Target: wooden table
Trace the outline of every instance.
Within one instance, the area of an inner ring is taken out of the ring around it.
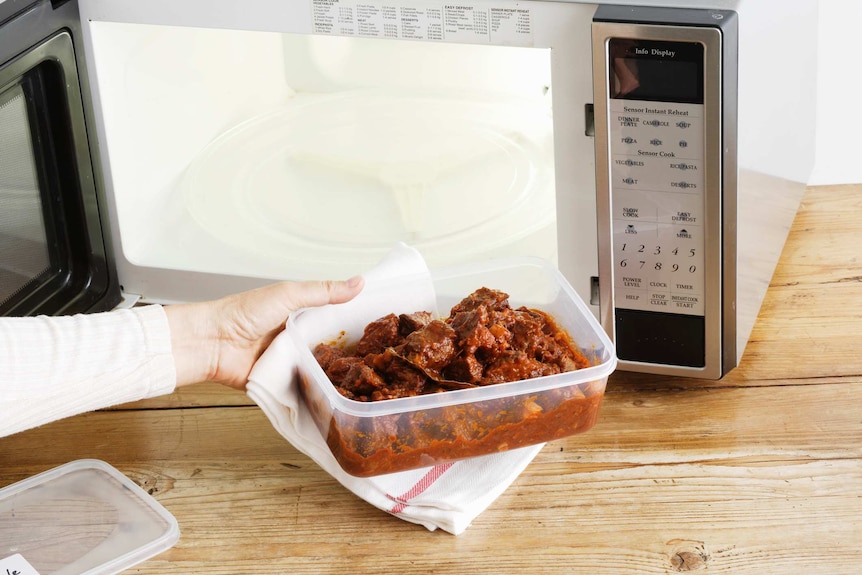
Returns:
[[[138,573],[291,573],[340,574],[517,573],[662,574],[688,571],[710,573],[851,574],[862,570],[862,186],[810,188],[804,199],[741,365],[720,382],[696,381],[617,373],[611,378],[599,423],[589,433],[549,443],[515,483],[460,536],[429,531],[379,511],[351,494],[277,435],[261,411],[242,394],[210,384],[190,387],[165,398],[72,418],[0,440],[0,487],[76,458],[98,458],[110,462],[149,491],[178,519],[183,536],[175,547],[131,571]]]

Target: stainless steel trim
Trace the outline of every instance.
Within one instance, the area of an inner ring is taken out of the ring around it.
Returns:
[[[0,0],[0,28],[9,21],[30,9],[37,4],[38,0]]]
[[[748,338],[748,333],[744,333],[745,341],[740,342],[740,311],[738,300],[742,294],[738,293],[739,287],[739,268],[737,257],[741,236],[739,232],[738,203],[742,188],[739,182],[738,147],[738,45],[737,30],[735,26],[724,32],[722,51],[723,58],[720,63],[722,72],[721,81],[722,99],[721,103],[722,141],[722,180],[723,239],[723,341],[722,376],[737,365]]]
[[[73,129],[84,129],[83,114],[81,107],[80,89],[76,71],[76,64],[71,37],[67,31],[61,31],[39,45],[29,49],[19,57],[0,69],[0,92],[15,84],[28,71],[44,61],[55,61],[64,72],[66,83],[66,93],[71,103],[79,109],[69,111],[73,116]]]
[[[704,145],[705,179],[705,295],[705,318],[706,360],[704,369],[625,361],[619,361],[619,369],[669,375],[718,379],[723,375],[723,301],[735,301],[735,293],[727,293],[729,286],[735,292],[735,282],[724,282],[723,261],[725,235],[723,213],[724,194],[735,197],[736,189],[723,190],[722,73],[722,34],[718,28],[601,22],[593,22],[593,61],[594,107],[596,130],[596,181],[600,286],[600,320],[607,332],[615,339],[613,242],[610,173],[608,57],[608,41],[612,38],[629,38],[643,40],[698,42],[704,46],[705,68],[704,112],[705,116]]]
[[[82,81],[75,52],[75,42],[69,30],[76,30],[77,21],[71,20],[69,10],[53,10],[49,2],[43,2],[16,20],[6,25],[0,47],[0,54],[14,54],[12,58],[0,68],[0,92],[19,83],[28,71],[46,62],[52,62],[62,73],[72,150],[83,212],[81,220],[86,227],[86,240],[91,266],[86,286],[63,302],[51,313],[67,313],[73,311],[95,311],[114,304],[110,303],[115,275],[112,269],[113,265],[101,220],[93,160],[89,145]],[[10,26],[9,34],[4,34]]]

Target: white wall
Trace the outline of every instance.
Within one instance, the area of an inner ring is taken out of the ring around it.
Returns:
[[[862,3],[858,0],[820,0],[819,17],[819,31],[816,153],[815,166],[808,184],[815,185],[862,183],[862,66],[859,61],[859,44],[862,33]],[[793,89],[792,80],[786,89]]]

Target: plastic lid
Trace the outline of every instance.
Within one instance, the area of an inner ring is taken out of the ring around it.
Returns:
[[[0,566],[24,559],[39,575],[116,574],[173,546],[180,536],[176,519],[154,499],[127,477],[105,462],[98,460],[77,460],[8,486],[0,491]]]

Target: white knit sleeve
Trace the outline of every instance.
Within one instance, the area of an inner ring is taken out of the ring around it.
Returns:
[[[54,317],[0,318],[0,437],[69,416],[126,402],[169,393],[175,389],[176,371],[171,348],[170,329],[162,306],[151,305],[128,309],[92,314]]]

